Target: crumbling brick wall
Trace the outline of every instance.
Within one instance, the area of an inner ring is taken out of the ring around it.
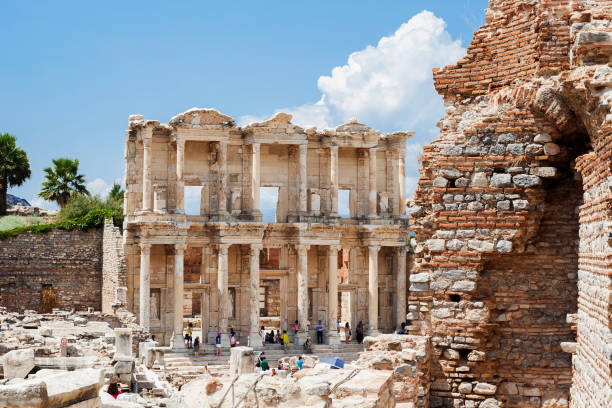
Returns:
[[[85,310],[89,307],[101,310],[102,264],[102,230],[98,228],[86,232],[57,230],[42,234],[24,233],[0,241],[0,305],[6,307],[10,311],[22,311],[26,309],[40,311],[42,288],[51,286],[57,295],[57,307],[67,310]]]
[[[102,313],[113,313],[113,307],[127,306],[127,272],[122,239],[122,234],[120,228],[114,226],[112,220],[106,220],[102,231],[103,235],[102,286]]]
[[[612,48],[611,1],[579,0],[570,2],[558,0],[491,0],[485,25],[477,31],[465,57],[455,65],[434,70],[435,87],[444,98],[447,113],[439,123],[441,137],[425,148],[420,180],[410,210],[416,235],[415,262],[410,278],[410,318],[421,334],[432,334],[431,406],[492,406],[490,396],[510,407],[567,406],[571,391],[571,407],[605,407],[612,403],[612,336],[610,332],[612,281],[609,271],[611,250],[608,242],[612,177],[610,166],[612,71],[608,65]],[[574,335],[564,316],[578,310],[576,356],[560,351],[559,342],[572,341]]]

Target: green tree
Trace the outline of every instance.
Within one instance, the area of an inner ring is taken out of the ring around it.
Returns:
[[[124,191],[119,183],[114,183],[109,193],[107,201],[111,201],[110,200],[122,201],[124,196]]]
[[[46,200],[57,202],[60,208],[64,207],[72,194],[88,194],[85,184],[85,180],[84,175],[78,173],[78,168],[79,162],[77,159],[73,160],[66,158],[52,159],[53,164],[53,168],[49,167],[43,169],[46,179],[43,183],[38,196]]]
[[[7,205],[7,191],[9,186],[20,186],[30,177],[31,173],[28,156],[21,148],[17,147],[15,137],[7,133],[4,133],[0,135],[0,216],[6,215]]]
[[[113,220],[116,226],[122,226],[123,220],[123,204],[122,200],[109,196],[106,200],[102,200],[99,196],[95,195],[77,194],[72,194],[65,206],[60,210],[59,215],[60,220],[68,220],[83,217],[93,210],[110,210],[113,216]]]

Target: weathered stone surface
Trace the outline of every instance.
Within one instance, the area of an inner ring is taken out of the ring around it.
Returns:
[[[245,373],[252,373],[255,365],[253,349],[248,347],[234,347],[231,349],[230,362],[230,371],[233,376],[239,375]]]
[[[492,175],[490,183],[491,187],[511,187],[512,185],[512,178],[510,174],[507,174],[497,173]]]
[[[484,395],[494,395],[497,389],[497,386],[488,383],[478,382],[474,388],[474,393]]]
[[[14,350],[9,352],[3,356],[3,360],[4,378],[12,379],[15,378],[25,378],[30,371],[34,368],[34,349],[24,349],[22,350]]]

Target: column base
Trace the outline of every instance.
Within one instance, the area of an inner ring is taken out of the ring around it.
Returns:
[[[295,337],[296,346],[297,345],[301,347],[309,337],[310,337],[308,332],[298,332]]]
[[[184,338],[182,335],[174,335],[173,338],[173,343],[172,350],[175,351],[181,352],[186,350]]]
[[[248,347],[254,348],[257,347],[262,347],[262,339],[260,335],[256,332],[256,333],[251,332],[250,334],[249,332],[249,342]]]
[[[340,335],[336,332],[338,331],[334,331],[332,332],[328,332],[327,336],[329,345],[336,345],[341,344],[341,340]]]
[[[367,336],[377,336],[381,334],[381,332],[377,329],[368,329],[366,333]]]

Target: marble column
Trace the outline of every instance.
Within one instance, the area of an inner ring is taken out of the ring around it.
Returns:
[[[140,324],[147,332],[150,328],[150,256],[151,244],[145,243],[141,243],[140,246],[140,272],[139,270],[140,279],[139,306]]]
[[[307,326],[309,303],[308,290],[308,257],[307,257],[309,246],[307,245],[296,245],[297,257],[297,292],[298,296],[297,307],[297,314],[299,326],[299,331],[297,337],[299,343],[302,344],[306,339],[308,335]]]
[[[218,319],[219,325],[218,330],[222,335],[222,345],[225,347],[229,347],[228,327],[228,306],[229,302],[228,279],[228,253],[229,245],[225,244],[218,244],[218,273],[217,277],[218,299]]]
[[[258,244],[250,244],[249,263],[250,275],[249,298],[249,329],[250,347],[255,347],[261,345],[261,339],[258,333],[260,325],[260,312],[259,299],[260,277],[259,261],[262,245]]]
[[[400,215],[406,215],[406,197],[405,188],[406,184],[405,165],[405,150],[398,150],[398,175],[399,181],[398,179],[399,187],[399,211]]]
[[[183,244],[175,244],[174,269],[173,281],[174,289],[174,337],[173,348],[176,350],[184,349],[183,326],[184,280],[184,251],[187,247]]]
[[[368,247],[369,253],[368,288],[368,334],[374,334],[378,333],[378,256],[379,246],[372,245]]]
[[[184,213],[184,162],[185,140],[177,138],[176,143],[177,150],[176,155],[176,175],[177,179],[176,186],[176,206],[175,213]]]
[[[301,215],[306,214],[307,210],[307,145],[302,143],[299,147],[299,191],[298,195],[299,199],[299,211]]]
[[[257,217],[261,215],[260,206],[260,143],[253,143],[251,146],[252,150],[251,167],[251,209],[253,216]]]
[[[331,212],[330,216],[334,217],[338,216],[338,146],[332,145],[330,148],[330,190],[331,208]]]
[[[146,128],[145,127],[143,135],[143,182],[142,211],[152,211],[152,197],[153,193],[152,188],[152,129]]]
[[[369,217],[375,217],[377,214],[377,194],[376,171],[376,156],[377,148],[369,148],[369,188],[368,199],[369,209],[368,213]]]
[[[399,325],[406,321],[406,306],[407,302],[406,297],[406,283],[407,279],[406,264],[406,256],[407,250],[405,246],[401,246],[396,249],[396,255],[397,259],[395,264],[397,269],[396,274],[396,297],[397,301],[396,310],[396,324]]]
[[[218,204],[219,214],[223,215],[227,214],[227,194],[226,196],[227,188],[227,141],[220,141],[218,145]]]
[[[338,305],[338,252],[341,247],[334,245],[330,245],[328,251],[328,328],[328,344],[340,344],[340,337],[337,331]]]

